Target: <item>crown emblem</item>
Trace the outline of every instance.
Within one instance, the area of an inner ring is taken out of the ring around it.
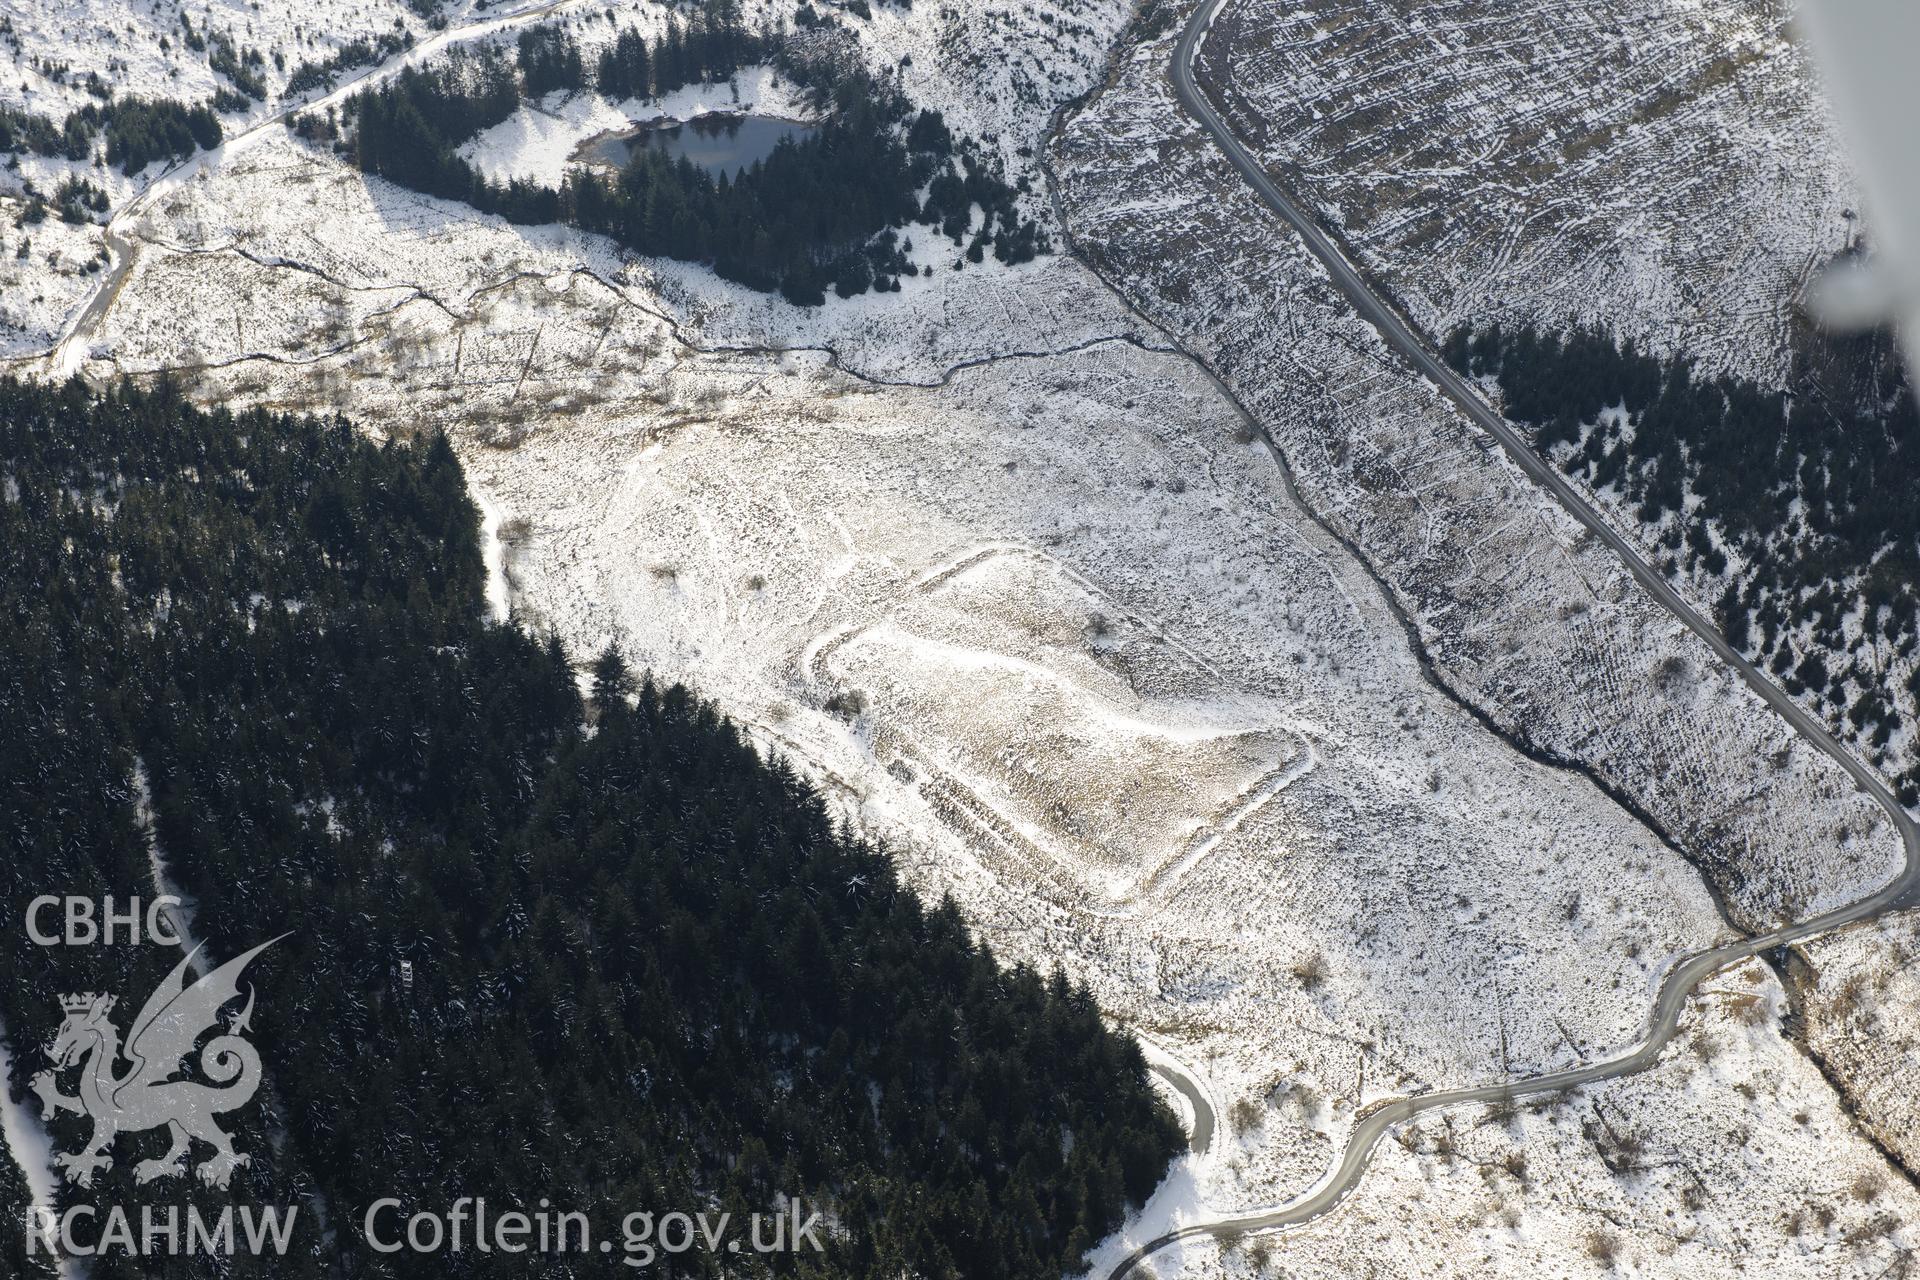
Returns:
[[[100,1171],[113,1167],[116,1136],[163,1128],[171,1131],[172,1145],[160,1158],[140,1161],[132,1171],[136,1184],[180,1176],[187,1171],[195,1143],[214,1150],[194,1171],[206,1187],[227,1188],[233,1171],[250,1164],[250,1156],[237,1150],[216,1116],[245,1107],[260,1086],[262,1067],[259,1053],[245,1037],[254,1006],[254,991],[247,990],[245,1008],[223,1022],[222,1012],[242,998],[241,978],[247,967],[275,938],[200,976],[193,972],[198,948],[184,955],[145,1003],[123,1042],[108,1016],[118,1003],[114,995],[90,991],[59,996],[66,1021],[44,1048],[52,1066],[34,1076],[29,1087],[41,1098],[43,1119],[62,1111],[91,1118],[93,1134],[79,1151],[57,1153],[52,1161],[69,1183],[89,1188]],[[75,1070],[85,1086],[72,1096],[60,1091],[59,1076]],[[189,1057],[197,1058],[199,1080],[175,1078]],[[132,1065],[123,1073],[117,1070],[122,1055]]]

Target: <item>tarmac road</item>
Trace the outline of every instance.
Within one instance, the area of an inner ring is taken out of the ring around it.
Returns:
[[[1906,862],[1901,874],[1873,895],[1806,920],[1685,959],[1670,972],[1657,993],[1646,1035],[1635,1048],[1617,1057],[1550,1074],[1478,1087],[1416,1095],[1379,1105],[1363,1114],[1338,1162],[1308,1192],[1284,1204],[1195,1223],[1153,1239],[1133,1251],[1109,1273],[1109,1280],[1122,1280],[1147,1257],[1180,1241],[1207,1235],[1222,1238],[1305,1223],[1333,1209],[1359,1181],[1377,1144],[1389,1129],[1426,1111],[1466,1104],[1491,1104],[1632,1075],[1653,1065],[1675,1033],[1687,997],[1700,980],[1759,953],[1920,903],[1920,830],[1881,777],[1834,738],[1824,726],[1729,645],[1722,636],[1497,413],[1417,333],[1392,301],[1374,292],[1326,233],[1285,195],[1227,127],[1197,86],[1192,65],[1203,38],[1228,0],[1208,0],[1190,18],[1177,45],[1170,75],[1178,97],[1261,200],[1299,235],[1347,299],[1389,344],[1493,437],[1523,471],[1618,556],[1646,592],[1699,637],[1808,742],[1838,762],[1887,815],[1904,843]]]

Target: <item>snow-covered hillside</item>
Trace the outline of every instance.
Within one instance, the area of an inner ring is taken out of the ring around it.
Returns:
[[[144,253],[100,339],[122,369],[199,366],[202,392],[292,406],[337,405],[378,429],[448,428],[502,522],[519,615],[591,649],[613,636],[660,675],[689,680],[832,784],[862,823],[911,853],[923,888],[953,890],[1012,954],[1068,960],[1116,1011],[1205,1067],[1220,1097],[1259,1105],[1285,1080],[1301,1099],[1217,1176],[1233,1199],[1311,1177],[1355,1106],[1381,1092],[1563,1065],[1637,1036],[1648,990],[1674,956],[1721,936],[1711,899],[1683,862],[1584,780],[1521,758],[1426,683],[1378,589],[1293,502],[1264,448],[1210,383],[1065,259],[947,276],[885,308],[836,301],[808,318],[826,351],[729,350],[657,291],[593,240],[519,231],[359,178],[330,157],[287,145],[258,153],[155,208]],[[209,288],[246,310],[238,326],[170,301]],[[300,212],[269,213],[261,195],[289,185],[305,193]],[[1281,1069],[1269,1047],[1286,1024],[1302,1027]],[[1556,997],[1543,1005],[1523,975],[1549,971]],[[926,351],[914,337],[939,330],[964,348]],[[1362,1043],[1363,1085],[1344,1092]]]
[[[1786,374],[1801,291],[1820,265],[1862,237],[1848,161],[1791,27],[1792,6],[1771,0],[1497,9],[1443,0],[1379,9],[1328,0],[1298,7],[1234,0],[1208,39],[1200,63],[1205,87],[1241,137],[1342,236],[1346,246],[1430,332],[1522,320],[1551,330],[1594,324],[1662,351],[1777,386]],[[1792,976],[1804,986],[1807,1041],[1879,1136],[1914,1169],[1910,1108],[1882,1084],[1893,1064],[1920,1055],[1920,1031],[1895,1012],[1915,1003],[1910,945],[1893,926],[1811,944]],[[1823,653],[1833,671],[1853,670],[1892,702],[1901,722],[1885,752],[1874,748],[1842,695],[1800,694],[1802,702],[1895,776],[1911,766],[1915,740],[1905,697],[1912,655],[1876,645],[1853,621],[1832,629],[1789,623],[1796,654]],[[1610,487],[1593,498],[1654,555],[1673,528],[1641,526],[1634,502]],[[1702,603],[1748,583],[1753,568],[1737,556],[1725,575],[1677,569]],[[1846,602],[1865,584],[1863,574],[1832,584]]]
[[[1898,839],[1842,772],[1799,740],[1364,325],[1172,102],[1169,33],[1124,47],[1121,0],[933,5],[834,13],[865,61],[996,152],[1032,208],[1085,254],[951,270],[951,253],[921,243],[915,287],[803,308],[560,226],[524,227],[398,188],[273,125],[183,171],[117,223],[132,264],[66,354],[92,378],[174,371],[201,398],[350,415],[376,433],[448,432],[485,506],[495,580],[516,619],[591,653],[614,639],[661,678],[688,681],[821,785],[848,820],[895,847],[916,889],[951,893],[1002,955],[1066,967],[1211,1101],[1218,1129],[1103,1258],[1176,1223],[1295,1197],[1321,1177],[1366,1107],[1392,1096],[1519,1077],[1619,1053],[1642,1036],[1654,989],[1681,954],[1866,894],[1900,866]],[[1758,960],[1711,981],[1659,1064],[1644,1075],[1506,1111],[1428,1116],[1382,1147],[1353,1201],[1303,1232],[1158,1256],[1155,1275],[1707,1275],[1874,1276],[1913,1245],[1920,1204],[1789,1033],[1790,994],[1809,992],[1810,1037],[1876,1127],[1907,1123],[1896,1088],[1857,1093],[1872,1072],[1896,1072],[1908,1040],[1846,1052],[1914,1007],[1886,957],[1911,943],[1892,930],[1809,947],[1827,978],[1790,987]],[[1382,20],[1357,11],[1330,30],[1255,6],[1233,20],[1261,62],[1219,70],[1237,103],[1327,142],[1311,113],[1428,71],[1416,49],[1458,51],[1428,116],[1488,111],[1496,94],[1539,98],[1545,137],[1589,129],[1588,174],[1625,189],[1661,145],[1678,146],[1792,67],[1767,26],[1686,18],[1698,5],[1639,0],[1626,22],[1683,69],[1717,41],[1766,52],[1634,129],[1606,130],[1660,91],[1632,63],[1584,99],[1564,85],[1611,36],[1584,10],[1529,44],[1534,16],[1493,15],[1377,48],[1356,38]],[[1324,166],[1327,203],[1385,277],[1440,281],[1412,302],[1431,325],[1472,307],[1571,319],[1615,290],[1632,325],[1680,340],[1739,315],[1728,362],[1767,361],[1794,275],[1758,249],[1698,265],[1687,221],[1746,188],[1710,178],[1650,211],[1649,266],[1616,272],[1626,205],[1598,205],[1581,252],[1565,225],[1483,261],[1486,227],[1426,246],[1382,192],[1417,210],[1424,190],[1378,177],[1398,134],[1363,177]],[[550,95],[473,142],[467,154],[491,175],[554,177],[582,139],[638,118],[751,102],[784,115],[798,104],[760,69],[658,104]],[[4,298],[31,287],[14,350],[47,345],[88,297],[86,280],[57,275],[36,243]],[[589,55],[624,26],[660,27],[665,9],[626,1],[556,11]],[[266,0],[219,19],[271,50],[322,13]],[[1742,245],[1794,220],[1791,182],[1753,196]],[[1485,212],[1501,228],[1547,181],[1524,163]],[[1351,81],[1302,68],[1345,29]],[[1684,301],[1692,288],[1740,278],[1733,314]],[[85,225],[47,234],[65,262],[102,241]],[[369,4],[353,20],[432,34],[415,16]],[[1809,246],[1844,225],[1819,212],[1803,229]],[[1477,153],[1415,165],[1461,173]],[[112,187],[119,209],[151,174]],[[448,5],[449,31],[484,13]]]
[[[1391,358],[1376,334],[1335,296],[1318,264],[1284,234],[1172,105],[1163,74],[1165,43],[1141,50],[1119,85],[1068,126],[1055,153],[1068,219],[1093,262],[1215,366],[1292,462],[1311,504],[1329,514],[1395,587],[1439,670],[1462,695],[1543,752],[1589,764],[1718,875],[1739,923],[1791,919],[1816,906],[1854,897],[1889,878],[1901,863],[1898,842],[1837,767],[1806,749],[1686,631],[1634,587],[1621,564],[1546,500],[1433,389]],[[1804,857],[1804,833],[1778,821],[1778,811],[1815,814],[1831,851],[1816,862]],[[1156,148],[1137,145],[1141,134],[1165,138]]]
[[[1054,153],[1068,224],[1101,273],[1211,364],[1292,461],[1303,495],[1383,575],[1412,618],[1439,677],[1478,710],[1534,748],[1591,766],[1617,793],[1658,822],[1719,883],[1734,921],[1751,925],[1860,896],[1899,867],[1899,848],[1890,830],[1831,762],[1810,752],[1627,580],[1618,562],[1580,534],[1436,393],[1396,360],[1332,290],[1323,273],[1175,106],[1166,78],[1172,37],[1133,52],[1113,86],[1067,125]],[[1912,1044],[1911,1033],[1893,1031],[1894,1045]],[[1873,1271],[1864,1258],[1842,1274]]]
[[[244,3],[239,0],[64,0],[60,4],[15,3],[0,7],[7,27],[0,35],[0,65],[13,64],[0,80],[0,103],[61,119],[70,110],[100,100],[103,93],[199,102],[224,89],[247,96],[232,76],[215,69],[220,44],[228,44],[246,75],[257,75],[263,92],[240,117],[266,112],[305,65],[328,65],[357,42],[372,44],[388,34],[411,41],[489,13],[488,5],[465,0],[415,7],[402,0],[314,0]],[[366,63],[342,67],[343,78],[364,70]],[[493,10],[507,13],[523,5],[499,4]],[[423,8],[439,12],[437,23],[422,15]]]
[[[1386,6],[1351,0],[1233,0],[1208,37],[1200,64],[1204,82],[1241,138],[1310,202],[1433,334],[1461,325],[1535,320],[1548,330],[1599,324],[1651,347],[1774,383],[1786,374],[1789,304],[1816,268],[1854,238],[1856,198],[1845,159],[1779,0],[1635,0],[1613,4],[1489,5],[1482,0],[1425,0]]]

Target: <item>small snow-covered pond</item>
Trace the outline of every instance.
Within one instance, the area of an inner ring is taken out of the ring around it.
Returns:
[[[585,142],[574,158],[588,164],[623,167],[632,157],[647,149],[663,151],[670,157],[684,157],[717,179],[723,175],[733,178],[756,162],[768,158],[783,139],[802,141],[816,133],[816,127],[775,117],[713,112],[685,122],[650,123],[631,130],[602,135]]]

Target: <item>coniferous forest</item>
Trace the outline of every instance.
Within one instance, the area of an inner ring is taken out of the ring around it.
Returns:
[[[842,297],[895,288],[913,270],[899,233],[913,223],[925,224],[950,237],[965,260],[1027,261],[1046,248],[1036,223],[1018,214],[1016,190],[995,175],[968,142],[955,140],[937,112],[913,112],[897,87],[874,79],[847,61],[799,52],[778,36],[747,31],[729,0],[709,0],[690,25],[651,41],[624,31],[591,66],[568,35],[552,26],[521,33],[513,58],[495,47],[466,48],[355,96],[345,106],[354,159],[362,169],[423,193],[464,202],[522,224],[562,222],[607,235],[635,252],[709,264],[723,278],[806,305],[819,305],[830,288]],[[522,180],[492,183],[457,153],[463,142],[514,113],[524,97],[594,88],[611,99],[658,97],[689,84],[720,82],[755,61],[769,61],[814,95],[824,120],[811,137],[783,142],[772,155],[731,180],[644,148],[611,180],[581,166],[557,190]],[[310,120],[301,127],[311,136],[325,136],[326,128]],[[967,238],[975,204],[985,215]]]
[[[219,145],[224,131],[214,110],[206,105],[189,105],[171,99],[124,96],[95,105],[90,103],[67,114],[59,125],[47,116],[0,105],[0,152],[26,152],[78,161],[91,156],[96,140],[104,140],[104,161],[130,175],[156,161],[177,160]]]
[[[9,1159],[0,1160],[0,1212],[8,1216],[8,1226],[0,1234],[0,1273],[25,1280],[31,1277],[47,1277],[52,1275],[51,1269],[40,1265],[41,1259],[29,1257],[24,1236],[18,1226],[32,1198],[21,1170]]]
[[[847,836],[787,765],[758,756],[729,723],[684,688],[656,686],[610,651],[593,659],[586,693],[560,644],[487,619],[477,516],[446,441],[374,444],[344,422],[192,409],[167,385],[102,393],[0,381],[1,499],[0,881],[12,920],[40,893],[152,898],[148,838],[195,905],[193,930],[222,959],[287,932],[249,971],[266,1085],[227,1125],[252,1161],[219,1193],[188,1179],[134,1190],[133,1161],[161,1154],[164,1132],[125,1136],[88,1202],[294,1203],[302,1211],[294,1256],[218,1263],[218,1275],[525,1277],[526,1256],[370,1254],[355,1225],[377,1196],[442,1211],[461,1195],[581,1210],[605,1231],[634,1209],[768,1211],[789,1194],[829,1214],[827,1254],[661,1256],[650,1275],[1057,1278],[1153,1189],[1182,1141],[1131,1040],[1107,1031],[1084,988],[994,960],[948,903],[924,905],[901,884],[886,853]],[[60,1020],[59,992],[114,991],[131,1012],[179,957],[168,946],[38,947],[11,929],[0,1010],[16,1047],[43,1044]],[[214,1275],[216,1263],[186,1258],[95,1262],[95,1277]],[[0,1168],[8,1274],[21,1274],[18,1183]],[[617,1254],[559,1260],[545,1274],[630,1275]],[[86,1122],[64,1115],[52,1124],[57,1149],[78,1148]],[[14,1088],[42,1063],[16,1060]]]
[[[1687,360],[1657,359],[1603,333],[1586,331],[1555,338],[1532,329],[1457,330],[1444,344],[1449,362],[1469,375],[1497,378],[1508,416],[1531,427],[1536,443],[1569,472],[1599,489],[1616,488],[1646,523],[1658,526],[1669,573],[1683,566],[1721,582],[1717,623],[1730,642],[1764,663],[1796,697],[1809,690],[1880,753],[1905,717],[1920,717],[1920,682],[1909,681],[1899,705],[1875,669],[1875,648],[1909,656],[1920,639],[1920,466],[1920,415],[1890,335],[1801,336],[1786,389],[1768,389],[1743,379],[1701,376]],[[1898,780],[1905,803],[1920,802],[1920,767]]]

